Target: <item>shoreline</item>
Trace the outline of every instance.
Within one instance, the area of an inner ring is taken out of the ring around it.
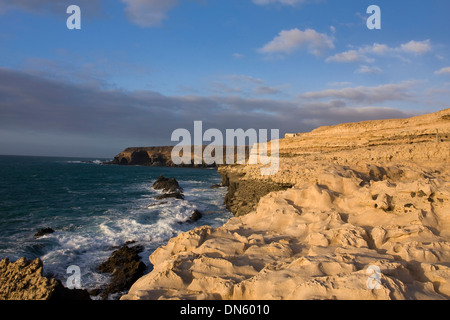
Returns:
[[[450,108],[437,113],[406,119],[348,124],[320,128],[300,136],[280,140],[280,170],[275,176],[261,178],[259,165],[220,166],[217,170],[222,186],[227,187],[224,203],[233,216],[220,227],[201,226],[173,237],[149,256],[153,269],[135,281],[121,300],[155,300],[164,299],[199,300],[309,300],[313,299],[370,300],[401,300],[450,299],[450,169],[448,165],[450,157]]]
[[[189,168],[180,168],[188,171],[159,168],[137,168],[130,171],[125,168],[103,168],[114,176],[117,171],[119,177],[125,177],[116,182],[112,194],[118,193],[121,187],[127,188],[128,183],[134,176],[131,172],[138,172],[144,185],[141,188],[141,181],[137,184],[143,197],[138,197],[138,205],[141,209],[137,215],[133,214],[135,205],[128,201],[131,215],[127,221],[137,221],[142,224],[142,231],[127,234],[128,227],[123,224],[124,236],[97,236],[91,233],[92,238],[85,232],[80,233],[84,239],[81,243],[85,245],[93,239],[104,238],[107,244],[103,247],[95,245],[84,248],[87,253],[81,253],[79,259],[92,254],[97,257],[99,263],[106,259],[129,240],[137,240],[136,245],[143,245],[145,249],[140,255],[144,264],[149,265],[147,258],[157,247],[164,244],[175,235],[202,224],[218,225],[224,223],[228,218],[230,214],[224,210],[222,203],[225,189],[213,190],[212,186],[220,182],[220,175],[215,171],[208,171],[189,170]],[[9,257],[13,262],[23,257],[30,259],[40,257],[45,265],[43,277],[61,279],[65,283],[69,275],[65,275],[67,257],[58,252],[60,247],[50,248],[45,249],[43,254],[35,255],[20,252],[13,256],[5,252],[4,258]],[[78,232],[66,234],[65,228],[56,224],[48,223],[40,225],[38,230],[31,225],[28,234],[30,246],[57,243],[62,239],[75,237],[78,241]],[[82,266],[82,280],[83,288],[94,291],[100,291],[102,287],[108,285],[109,278],[104,282],[96,281],[105,277],[94,270],[98,263],[85,264],[85,260],[76,260],[72,258],[70,263]],[[181,179],[180,186],[184,188],[185,201],[175,200],[182,197],[177,196],[170,200],[172,195],[151,186],[160,174]],[[98,165],[85,164],[83,165],[69,165],[78,172],[104,172]],[[59,255],[57,260],[47,262],[46,256],[53,251]],[[196,194],[196,189],[206,189],[203,196]],[[97,294],[92,294],[92,299],[100,299]],[[118,299],[123,292],[116,296],[111,299]],[[199,211],[204,215],[197,224],[200,217]],[[46,236],[41,240],[37,240],[41,236]],[[60,246],[66,247],[64,241]],[[128,210],[123,212],[127,217]],[[71,249],[76,244],[68,246]],[[44,199],[44,203],[51,203]],[[108,239],[114,242],[109,244]],[[66,164],[64,168],[70,168]],[[152,237],[146,235],[155,234]],[[54,162],[59,163],[57,158]],[[55,228],[50,230],[49,226]],[[109,189],[101,192],[108,192]],[[152,222],[154,220],[161,223]],[[114,228],[114,223],[110,226]],[[197,208],[201,210],[193,210]],[[143,219],[141,223],[139,219]]]

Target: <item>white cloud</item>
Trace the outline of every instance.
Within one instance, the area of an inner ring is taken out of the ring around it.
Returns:
[[[356,87],[351,87],[339,89],[331,89],[314,92],[307,92],[299,95],[300,98],[305,99],[319,100],[322,99],[343,99],[350,102],[353,102],[369,104],[381,103],[387,101],[409,101],[413,100],[413,95],[408,91],[417,83],[413,81],[405,81],[397,84],[391,84],[369,87],[362,86]]]
[[[374,43],[372,46],[366,46],[363,51],[367,52],[368,53],[378,54],[381,55],[387,53],[390,49],[387,45],[383,44]]]
[[[401,45],[397,50],[399,50],[405,52],[414,53],[420,55],[427,53],[432,49],[430,44],[430,40],[420,41],[415,41],[413,40],[409,42]]]
[[[125,12],[128,18],[134,23],[142,27],[148,27],[157,26],[161,25],[162,21],[168,18],[167,12],[174,8],[178,4],[178,0],[120,0],[126,4]]]
[[[355,62],[365,61],[368,62],[371,60],[356,50],[350,50],[348,51],[336,54],[326,59],[326,62],[336,62],[340,63]]]
[[[378,55],[382,55],[386,53],[391,50],[387,45],[383,44],[374,43],[373,45],[367,45],[363,47],[356,49],[351,49],[351,50],[336,54],[326,59],[326,62],[339,62],[343,63],[352,62],[372,62],[375,60],[367,56],[371,54]]]
[[[356,69],[356,73],[365,74],[379,74],[383,72],[379,67],[373,66],[362,65],[357,71]]]
[[[431,51],[432,49],[430,42],[430,40],[418,41],[413,40],[403,44],[395,48],[392,48],[385,44],[374,43],[373,45],[367,45],[356,49],[352,49],[341,53],[336,54],[327,58],[326,61],[329,62],[347,63],[350,62],[372,62],[375,60],[370,56],[385,56],[390,54],[402,58],[397,53],[413,53],[417,55],[423,55]]]
[[[294,29],[281,31],[278,36],[261,48],[259,52],[266,54],[280,53],[283,54],[290,54],[294,51],[300,48],[307,48],[310,53],[317,56],[323,53],[325,50],[334,48],[333,39],[327,35],[316,31],[312,29],[306,29],[304,32],[296,28]]]
[[[438,75],[450,75],[450,67],[445,67],[441,69],[436,71],[435,74]]]

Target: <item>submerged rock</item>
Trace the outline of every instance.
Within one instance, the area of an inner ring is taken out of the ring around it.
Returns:
[[[54,233],[56,231],[51,228],[47,227],[48,228],[44,228],[37,231],[34,235],[35,238],[38,238],[48,234]]]
[[[200,211],[196,209],[188,220],[187,222],[190,223],[196,222],[197,221],[203,217],[203,215]]]

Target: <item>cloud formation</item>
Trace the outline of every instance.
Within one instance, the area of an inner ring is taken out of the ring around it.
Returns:
[[[330,89],[322,91],[310,92],[304,93],[298,96],[303,99],[311,99],[315,100],[326,99],[342,99],[346,101],[355,102],[359,104],[370,105],[381,103],[388,101],[414,101],[414,95],[410,91],[417,83],[413,81],[404,81],[404,82],[393,84],[388,84],[370,87],[363,86],[342,88],[343,89]]]
[[[82,10],[83,15],[100,15],[102,7],[102,0],[78,0],[75,4],[73,0],[32,0],[0,0],[0,14],[12,9],[17,9],[35,13],[48,13],[65,15],[68,6],[74,4],[78,5]],[[168,12],[176,6],[180,2],[177,0],[120,0],[125,6],[125,13],[128,19],[133,23],[142,27],[147,27],[160,26],[163,20],[168,19]]]
[[[412,40],[397,47],[392,48],[385,44],[374,43],[373,45],[368,45],[355,49],[353,49],[336,54],[327,58],[326,62],[348,63],[359,62],[365,62],[369,63],[375,61],[375,57],[387,56],[388,55],[393,56],[401,54],[414,54],[420,56],[432,51],[430,40],[418,41]]]
[[[304,31],[294,28],[295,29],[281,31],[274,39],[262,47],[258,52],[265,54],[290,54],[296,50],[306,48],[308,52],[316,56],[321,55],[326,50],[334,48],[333,38],[323,33],[320,33],[312,29],[307,29]]]
[[[167,13],[177,5],[179,1],[177,0],[120,0],[126,5],[125,12],[130,21],[142,27],[150,27],[157,26],[161,25],[162,21],[168,18]]]
[[[75,83],[67,83],[15,70],[0,68],[0,127],[3,132],[10,132],[18,135],[32,132],[38,137],[45,135],[58,139],[76,136],[80,145],[88,142],[93,145],[95,141],[112,155],[119,152],[124,146],[173,144],[170,140],[173,129],[184,128],[190,130],[195,120],[204,120],[204,126],[221,130],[232,129],[280,129],[281,133],[308,131],[320,125],[330,125],[342,122],[410,116],[411,113],[391,108],[379,107],[358,108],[350,106],[343,98],[363,102],[375,102],[383,100],[378,97],[383,93],[385,99],[399,99],[410,98],[405,90],[406,84],[394,85],[378,88],[358,88],[317,93],[305,93],[302,97],[314,100],[298,102],[276,99],[248,98],[231,95],[190,96],[168,96],[152,91],[126,91],[83,86]],[[37,146],[47,143],[36,138],[27,142]],[[341,101],[314,101],[322,97],[327,98],[342,98]],[[268,90],[261,85],[261,92]]]
[[[383,73],[382,69],[376,66],[372,66],[362,65],[356,71],[356,73],[363,74],[378,74]]]
[[[445,67],[441,69],[436,71],[435,72],[436,75],[450,75],[450,67]]]

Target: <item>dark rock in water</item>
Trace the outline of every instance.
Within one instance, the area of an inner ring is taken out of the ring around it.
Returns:
[[[213,185],[209,188],[214,189],[219,188],[223,186],[220,184],[215,184]]]
[[[159,176],[157,180],[153,183],[153,188],[156,190],[161,190],[166,193],[155,197],[156,199],[160,200],[169,198],[173,198],[183,200],[184,198],[182,186],[181,188],[175,178],[167,178],[163,176]]]
[[[75,301],[82,300],[91,300],[90,295],[88,291],[83,289],[69,289],[63,286],[61,282],[57,280],[58,284],[53,294],[50,298],[49,300],[54,301],[68,301],[77,300]]]
[[[43,262],[38,258],[34,260],[28,260],[25,258],[21,258],[14,262],[10,262],[8,258],[0,260],[0,300],[52,300],[56,301],[69,300],[90,300],[90,296],[86,290],[78,289],[69,289],[64,287],[60,281],[50,277],[43,277]]]
[[[35,239],[36,238],[38,238],[48,234],[54,233],[56,231],[51,228],[47,227],[48,228],[45,228],[38,230],[39,231],[34,234]]]
[[[177,192],[179,193],[183,192],[183,190],[179,185],[176,179],[174,178],[166,178],[163,176],[159,176],[157,180],[153,183],[153,188],[156,190],[161,190],[168,193],[173,193]]]
[[[195,222],[202,218],[202,216],[203,216],[201,212],[197,210],[195,210],[193,214],[192,214],[190,218],[190,219],[186,222],[191,223]]]
[[[184,196],[183,194],[178,192],[173,192],[175,193],[166,193],[155,197],[155,199],[160,200],[169,198],[173,198],[181,200],[184,200]]]
[[[129,289],[133,284],[136,281],[143,275],[146,269],[146,265],[139,259],[141,259],[138,254],[143,251],[143,247],[138,245],[133,247],[129,247],[125,245],[113,252],[111,256],[104,262],[98,266],[98,271],[102,273],[111,273],[112,277],[111,282],[101,294],[102,299],[106,299],[111,294],[118,293]]]
[[[200,211],[196,210],[194,212],[189,219],[183,222],[177,222],[180,224],[189,223],[193,223],[197,221],[203,217],[203,215]]]

